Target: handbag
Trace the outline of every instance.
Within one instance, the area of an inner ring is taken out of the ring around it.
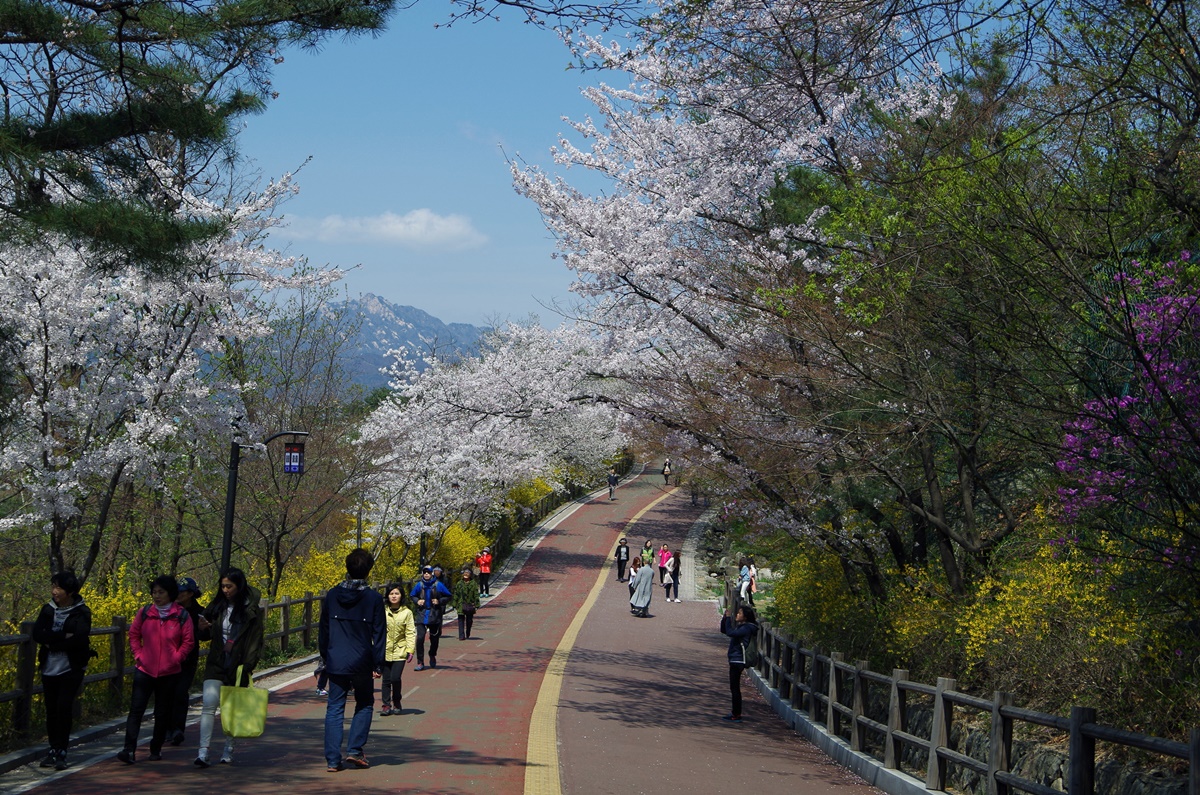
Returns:
[[[222,728],[226,736],[238,738],[258,737],[263,733],[268,709],[268,690],[252,686],[252,679],[248,686],[237,686],[242,680],[243,666],[238,665],[234,686],[222,685],[220,692],[220,704]]]

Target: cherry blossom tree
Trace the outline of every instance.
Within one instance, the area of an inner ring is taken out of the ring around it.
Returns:
[[[336,279],[340,274],[326,271],[294,279],[297,262],[261,246],[262,233],[275,222],[272,209],[294,189],[288,177],[228,208],[184,192],[177,194],[179,212],[216,221],[229,230],[225,236],[199,244],[189,257],[196,265],[183,277],[159,278],[134,265],[96,278],[88,247],[57,238],[30,245],[9,241],[0,252],[0,321],[13,331],[3,339],[3,355],[15,376],[15,392],[5,407],[10,417],[0,451],[0,471],[10,508],[0,522],[5,532],[44,535],[50,570],[72,566],[86,579],[96,562],[119,487],[134,480],[155,485],[174,461],[193,453],[198,439],[243,413],[236,388],[211,378],[210,360],[224,352],[227,339],[268,332],[268,327],[247,299],[254,291]]]
[[[625,441],[614,411],[590,399],[588,363],[597,340],[577,330],[563,329],[552,332],[537,326],[509,326],[491,336],[481,357],[453,361],[431,360],[422,372],[403,360],[394,370],[396,393],[373,413],[362,429],[363,442],[383,447],[375,462],[381,470],[366,497],[378,544],[396,538],[411,546],[423,535],[436,537],[453,523],[474,524],[501,510],[507,493],[518,483],[541,477],[559,485],[568,471],[598,473]]]

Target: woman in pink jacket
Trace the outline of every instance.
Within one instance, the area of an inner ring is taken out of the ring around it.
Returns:
[[[132,689],[130,712],[127,721],[124,749],[117,754],[117,758],[126,764],[134,764],[137,741],[145,710],[152,694],[155,702],[154,728],[148,760],[155,761],[161,759],[161,751],[170,727],[174,690],[184,662],[196,642],[191,617],[175,600],[178,594],[178,584],[174,577],[164,575],[154,579],[150,589],[152,602],[138,611],[129,630],[130,643],[136,667]]]

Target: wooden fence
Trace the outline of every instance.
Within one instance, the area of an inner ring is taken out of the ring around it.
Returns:
[[[1095,708],[1074,706],[1068,718],[1015,707],[1013,694],[996,692],[991,700],[957,691],[956,679],[939,677],[935,686],[909,680],[909,671],[897,668],[888,675],[871,671],[864,660],[849,664],[841,653],[822,654],[819,650],[805,648],[793,637],[762,621],[758,641],[760,656],[756,671],[766,685],[788,706],[848,745],[850,750],[871,757],[885,769],[898,771],[906,748],[921,750],[928,759],[923,781],[925,790],[945,790],[949,765],[957,765],[975,772],[986,782],[986,795],[1015,795],[1016,791],[1036,795],[1063,795],[1063,791],[1013,773],[1013,725],[1023,723],[1052,728],[1068,735],[1068,763],[1064,784],[1067,795],[1095,795],[1097,740],[1133,748],[1189,762],[1188,795],[1200,795],[1200,728],[1192,729],[1187,743],[1135,733],[1097,724]],[[960,752],[951,746],[951,738],[973,716],[977,722],[980,716],[991,716],[987,761]],[[910,699],[914,695],[933,709],[929,736],[914,735]],[[735,576],[726,579],[726,604],[732,605],[735,616],[738,599]]]
[[[32,639],[33,621],[22,622],[20,635],[0,636],[0,648],[16,646],[16,673],[14,689],[0,693],[0,704],[12,702],[11,726],[15,733],[24,737],[32,736],[33,698],[44,691],[35,674],[38,645]],[[123,709],[127,683],[134,670],[129,661],[128,620],[116,616],[109,627],[92,627],[91,637],[107,637],[108,657],[106,670],[87,674],[83,681],[84,686],[102,682],[107,683],[111,710],[117,714]],[[273,610],[279,610],[279,630],[264,635],[264,646],[277,640],[280,650],[286,652],[295,636],[299,636],[304,647],[309,649],[315,643],[320,601],[325,593],[314,595],[310,592],[301,599],[286,598],[276,603],[261,602],[266,622]]]

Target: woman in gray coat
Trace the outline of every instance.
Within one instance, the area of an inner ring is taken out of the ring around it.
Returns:
[[[647,617],[653,589],[653,567],[649,565],[641,565],[631,578],[630,583],[632,594],[630,599],[631,611],[636,617]]]

